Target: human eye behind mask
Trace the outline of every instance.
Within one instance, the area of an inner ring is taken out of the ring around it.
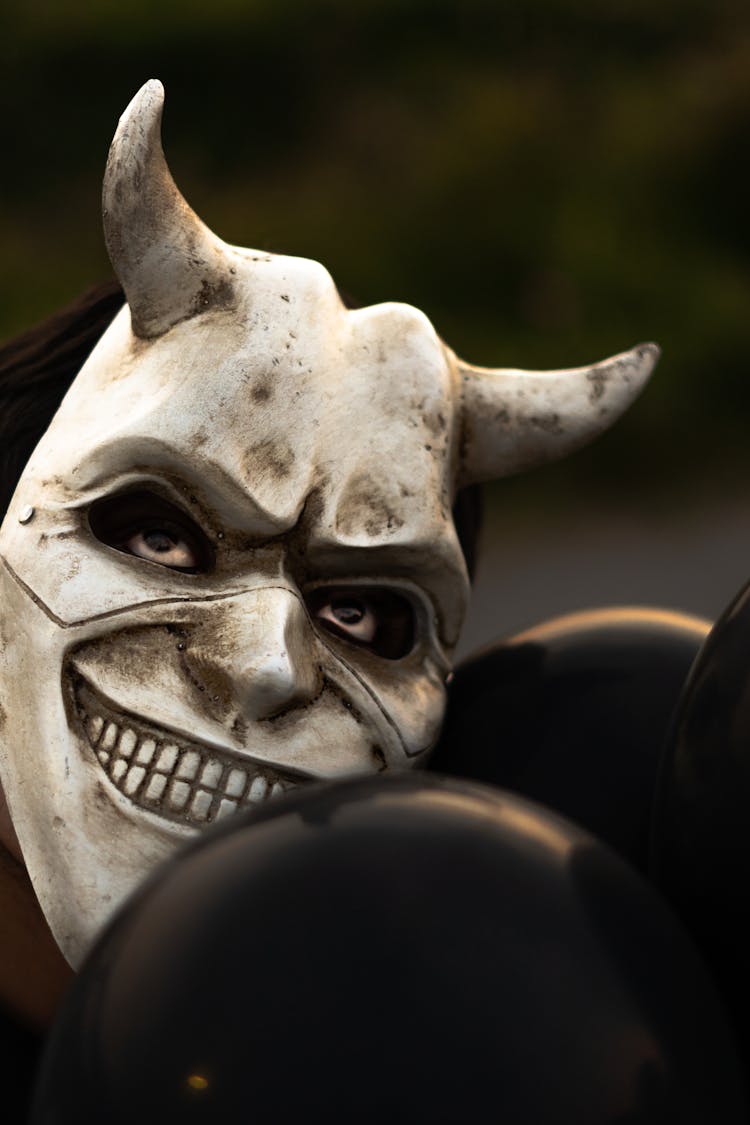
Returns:
[[[402,594],[388,588],[369,586],[320,586],[310,591],[307,597],[308,610],[318,628],[347,643],[367,650],[387,660],[398,660],[408,655],[414,647],[416,636],[415,612],[410,600]]]
[[[141,561],[187,574],[200,575],[212,572],[216,564],[215,551],[206,534],[192,516],[176,504],[148,489],[138,489],[113,494],[95,501],[88,512],[89,526],[96,539],[110,548]],[[316,628],[329,636],[389,661],[396,661],[409,655],[417,640],[417,624],[414,606],[407,595],[388,587],[353,582],[352,584],[318,585],[304,595],[307,610]]]
[[[100,499],[91,506],[88,515],[89,525],[94,536],[108,547],[149,563],[190,574],[202,574],[210,572],[214,565],[214,551],[206,535],[192,517],[175,504],[147,489],[120,493]]]

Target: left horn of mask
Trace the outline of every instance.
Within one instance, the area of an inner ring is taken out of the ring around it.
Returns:
[[[458,486],[500,478],[564,456],[592,440],[616,421],[643,388],[659,357],[660,349],[654,343],[646,343],[590,366],[552,371],[532,371],[480,368],[455,360],[460,389],[462,437],[458,471]]]
[[[214,307],[229,307],[234,302],[228,253],[230,249],[210,231],[184,200],[169,172],[161,146],[161,126],[164,92],[161,82],[152,79],[141,88],[122,116],[110,149],[103,187],[103,213],[105,238],[112,265],[125,293],[131,312],[133,333],[142,338],[157,338],[175,324]]]

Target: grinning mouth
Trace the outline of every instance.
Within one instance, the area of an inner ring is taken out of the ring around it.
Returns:
[[[201,827],[276,796],[306,780],[271,768],[263,768],[227,751],[219,751],[165,731],[130,714],[115,711],[83,679],[77,678],[74,695],[77,713],[87,741],[100,765],[115,788],[137,806],[183,825]]]

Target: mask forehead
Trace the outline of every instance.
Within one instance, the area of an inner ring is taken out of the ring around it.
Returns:
[[[453,446],[453,375],[448,356],[426,316],[407,305],[391,304],[353,311],[346,310],[328,273],[315,262],[235,252],[235,287],[240,303],[231,311],[213,311],[177,325],[157,340],[141,342],[131,331],[127,309],[118,316],[80,373],[27,470],[15,504],[36,508],[36,527],[8,529],[17,548],[39,535],[36,592],[64,621],[110,611],[153,592],[91,581],[89,556],[69,534],[83,507],[139,475],[165,478],[200,494],[217,529],[229,526],[255,540],[298,532],[313,571],[386,573],[419,579],[432,594],[447,644],[454,643],[464,608],[465,568],[450,517]],[[65,536],[65,561],[51,566],[50,545]],[[12,566],[16,552],[9,543],[5,554]]]

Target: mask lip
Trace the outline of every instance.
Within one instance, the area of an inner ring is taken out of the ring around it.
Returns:
[[[172,809],[162,813],[143,804],[148,781],[157,770],[164,779],[161,787],[165,792],[173,783],[182,781],[186,788],[196,792],[207,785],[216,804],[230,795],[222,790],[218,777],[214,783],[203,783],[199,776],[208,762],[219,760],[220,766],[217,772],[228,777],[232,771],[240,771],[244,776],[243,788],[249,794],[256,777],[266,778],[265,797],[277,781],[284,789],[318,781],[314,774],[255,758],[249,752],[195,737],[173,726],[158,724],[116,703],[76,667],[73,657],[63,667],[64,691],[70,704],[67,708],[70,729],[78,744],[83,760],[96,768],[98,779],[104,784],[111,801],[133,821],[138,822],[144,818],[163,832],[187,839],[204,826],[205,818],[190,819],[185,798],[185,811]],[[121,788],[110,774],[113,764],[122,759],[122,768],[118,778],[122,783],[131,767],[140,768],[142,777],[133,795]],[[193,779],[188,778],[180,771],[180,763],[187,754],[197,758]],[[136,738],[126,757],[117,752],[125,730],[130,730]],[[144,740],[151,740],[156,746],[148,761],[140,762],[138,751]],[[173,746],[173,759],[167,767],[159,765],[160,747]],[[105,734],[109,726],[116,728],[110,748],[104,749]],[[236,811],[256,804],[258,800],[238,798]],[[91,724],[98,721],[96,733],[92,735]],[[214,815],[207,819],[211,822],[218,818]],[[161,807],[161,793],[157,804]]]
[[[295,776],[300,780],[315,780],[315,775],[302,770],[280,765],[254,757],[250,751],[228,743],[205,737],[199,739],[177,726],[169,723],[157,724],[136,714],[112,698],[89,678],[76,664],[76,653],[73,649],[66,655],[63,667],[64,689],[69,699],[73,712],[78,715],[80,708],[77,696],[82,683],[88,692],[100,698],[107,709],[121,714],[124,722],[131,718],[138,724],[158,728],[162,735],[200,744],[203,749],[221,754],[246,757],[249,763],[259,768],[275,769],[279,772]]]

